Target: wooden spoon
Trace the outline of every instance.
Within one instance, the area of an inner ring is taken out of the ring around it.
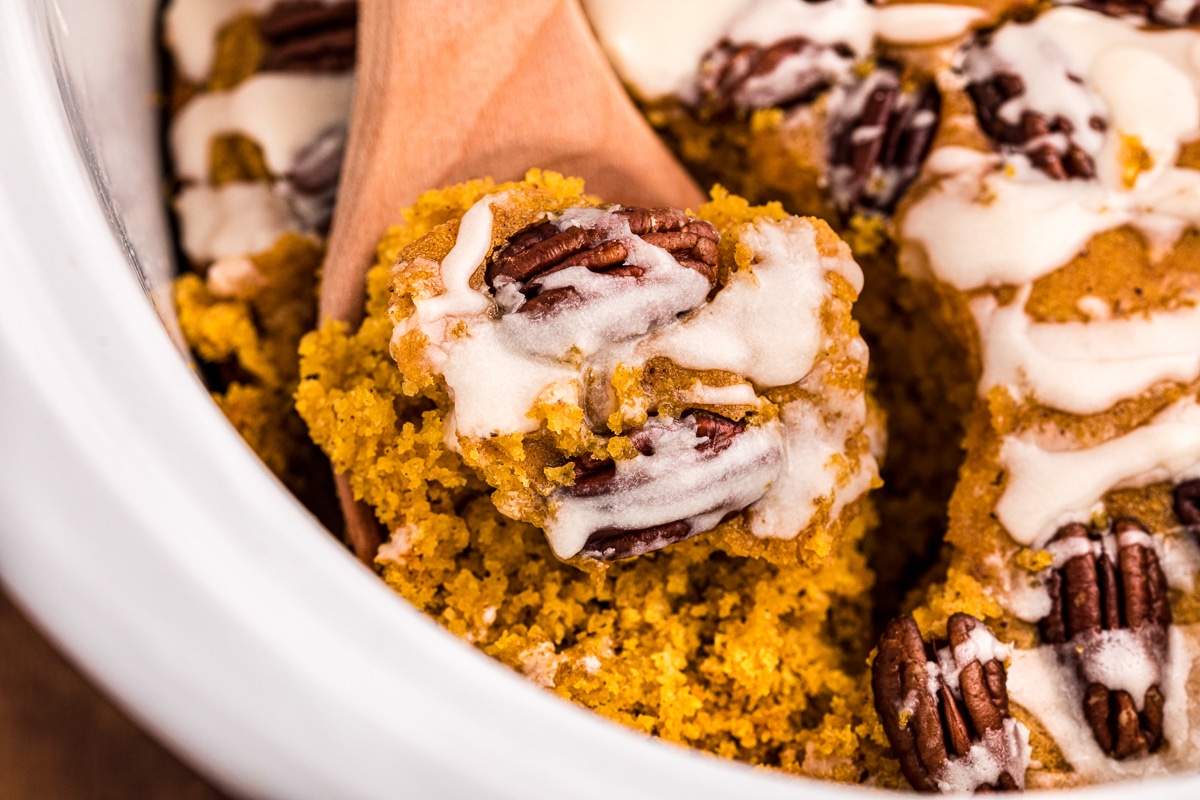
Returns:
[[[654,134],[631,101],[594,38],[577,0],[360,0],[357,82],[346,155],[319,296],[320,318],[359,322],[363,309],[365,276],[383,232],[426,190],[488,175],[499,181],[520,179],[528,168],[539,167],[585,178],[587,190],[609,201],[629,205],[697,207],[705,200],[702,192]],[[346,538],[360,559],[370,563],[382,538],[372,510],[354,499],[344,476],[337,476],[338,494],[346,519]]]

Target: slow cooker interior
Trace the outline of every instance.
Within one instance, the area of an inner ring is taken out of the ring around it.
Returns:
[[[57,83],[78,152],[86,168],[98,204],[130,268],[168,331],[176,333],[170,297],[170,282],[175,270],[173,235],[164,204],[159,97],[156,0],[115,0],[103,4],[88,0],[44,0],[46,33],[55,61]],[[584,716],[523,686],[496,668],[494,677],[517,698],[506,711],[525,708],[538,718],[562,716],[568,728],[601,751],[640,753],[628,775],[595,776],[591,790],[615,787],[636,776],[663,791],[678,785],[663,781],[665,776],[692,773],[689,782],[696,786],[704,775],[712,778],[704,795],[717,796],[718,787],[757,788],[760,794],[861,795],[857,791],[800,782],[755,781],[751,772],[657,746],[647,747],[639,738]],[[430,625],[427,632],[464,661],[462,677],[493,668]],[[493,717],[497,708],[478,708],[483,729],[501,732],[511,719]],[[376,606],[371,615],[393,613],[373,591],[356,596],[353,602],[363,601]],[[457,723],[475,723],[472,712],[455,717],[462,709],[449,711]],[[511,776],[529,774],[525,766],[509,765]],[[448,740],[434,748],[443,754],[454,751]],[[567,777],[560,764],[549,771],[562,780]],[[370,583],[370,576],[363,571],[352,579]],[[662,773],[648,782],[648,770],[660,768]],[[265,783],[257,789],[265,796],[274,796]],[[437,732],[450,737],[452,726]],[[219,763],[208,761],[210,768],[220,769]],[[382,662],[371,665],[371,669],[387,666]],[[546,757],[532,758],[533,765]]]

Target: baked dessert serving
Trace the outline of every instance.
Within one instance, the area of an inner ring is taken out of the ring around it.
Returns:
[[[454,632],[558,694],[643,731],[748,762],[857,781],[865,758],[894,771],[878,743],[862,735],[871,709],[864,691],[870,575],[859,548],[873,517],[866,492],[876,481],[880,423],[865,394],[866,353],[850,313],[861,275],[844,244],[820,221],[789,216],[777,206],[755,207],[722,192],[696,211],[608,206],[584,195],[581,181],[533,170],[522,183],[475,182],[426,193],[381,243],[361,327],[329,322],[304,339],[296,400],[309,431],[389,534],[375,561],[391,586]]]
[[[167,119],[185,272],[175,286],[181,330],[224,411],[266,462],[337,531],[328,468],[341,472],[385,534],[372,565],[395,590],[451,631],[549,690],[637,730],[757,765],[842,782],[950,793],[1072,786],[1200,770],[1200,311],[1200,10],[1187,2],[967,3],[765,0],[713,3],[583,0],[599,38],[649,119],[702,181],[722,183],[702,209],[626,208],[586,196],[580,181],[536,170],[512,184],[483,179],[426,193],[381,241],[361,326],[316,322],[315,294],[352,87],[355,4],[335,1],[173,0],[164,8],[164,39],[172,69]]]
[[[517,187],[480,199],[462,217],[403,250],[394,268],[391,314],[396,325],[391,348],[409,390],[427,391],[446,415],[445,440],[495,489],[494,502],[507,515],[542,527],[557,557],[607,561],[639,555],[714,529],[738,551],[773,552],[798,561],[840,536],[842,511],[857,501],[877,477],[865,396],[866,349],[849,314],[862,277],[847,248],[824,223],[810,219],[758,217],[741,222],[706,211],[720,225],[677,209],[604,207],[578,198],[541,199],[533,187]]]

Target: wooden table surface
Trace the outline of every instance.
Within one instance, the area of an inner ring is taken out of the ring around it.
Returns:
[[[0,800],[82,800],[219,800],[226,797],[141,731],[71,667],[35,629],[6,596],[0,593]]]

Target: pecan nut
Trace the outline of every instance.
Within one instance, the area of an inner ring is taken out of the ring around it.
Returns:
[[[315,0],[282,0],[270,8],[259,21],[259,32],[270,47],[263,64],[263,69],[274,71],[310,71],[333,72],[348,70],[354,66],[356,46],[356,28],[358,9],[356,0],[332,3]]]
[[[1011,24],[995,32],[979,36],[964,52],[962,69],[968,79],[967,90],[973,101],[980,126],[1002,151],[1023,154],[1034,167],[1054,180],[1091,179],[1096,176],[1094,156],[1099,153],[1108,124],[1104,104],[1085,84],[1081,77],[1071,72],[1060,47],[1025,25]],[[1074,109],[1070,115],[1033,107],[1026,89],[1028,80],[1056,87],[1056,95],[1073,98],[1066,107]],[[1007,55],[1011,51],[1028,53],[1019,66]]]
[[[1163,741],[1164,696],[1161,687],[1171,616],[1166,579],[1148,532],[1138,521],[1126,517],[1116,521],[1111,532],[1095,537],[1082,524],[1074,523],[1062,527],[1047,548],[1057,559],[1047,581],[1052,610],[1040,623],[1041,636],[1047,644],[1058,645],[1062,658],[1073,661],[1084,686],[1083,714],[1098,744],[1109,756],[1119,760],[1158,750]],[[1115,675],[1121,685],[1111,687]]]
[[[609,343],[643,336],[706,302],[717,282],[718,234],[711,224],[670,208],[570,209],[555,218],[522,231],[486,265],[484,278],[496,299],[508,340],[530,354],[561,357],[573,349],[586,356]]]
[[[584,458],[575,459],[575,483],[556,491],[550,502],[556,513],[546,528],[552,541],[563,534],[585,537],[578,556],[604,561],[635,557],[710,530],[728,517],[748,507],[768,490],[782,464],[782,441],[774,427],[754,426],[695,408],[678,419],[655,417],[627,435],[639,456],[622,462]]]
[[[890,213],[903,192],[916,177],[931,147],[941,111],[941,95],[932,81],[903,81],[898,67],[882,61],[872,73],[852,86],[834,114],[831,126],[831,163],[830,188],[836,206],[845,216],[860,211]]]
[[[689,102],[701,118],[715,119],[769,107],[788,109],[811,103],[849,72],[853,59],[853,51],[846,44],[826,45],[800,37],[789,37],[766,46],[754,43],[735,44],[724,39],[704,55]]]
[[[1200,532],[1200,479],[1191,479],[1176,486],[1173,495],[1173,508],[1176,516],[1184,527],[1194,532]]]
[[[915,789],[926,792],[1022,791],[1030,754],[1027,729],[1009,713],[1005,668],[1002,661],[1008,650],[996,640],[981,621],[962,613],[952,615],[947,624],[948,643],[924,642],[915,621],[906,615],[892,620],[884,630],[872,668],[873,702],[904,774]]]

